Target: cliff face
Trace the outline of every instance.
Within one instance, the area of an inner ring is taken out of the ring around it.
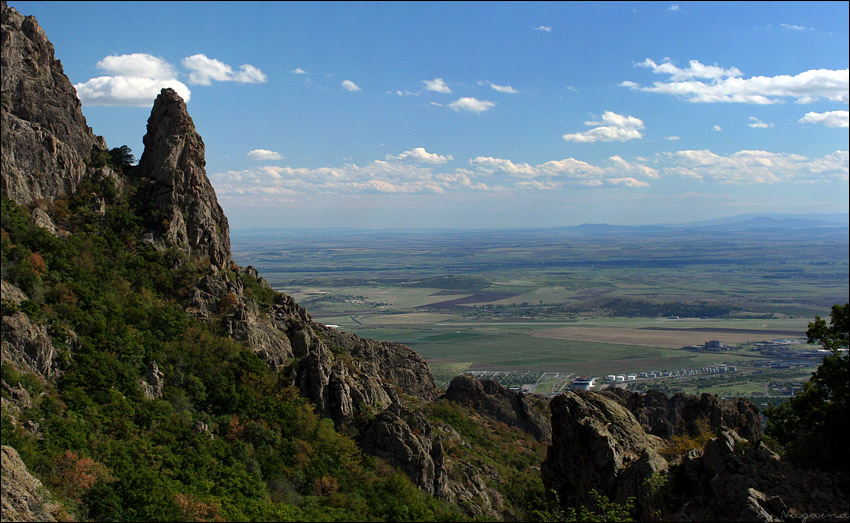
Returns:
[[[24,205],[41,200],[50,201],[59,196],[73,193],[86,171],[86,162],[94,152],[105,150],[106,145],[102,138],[95,136],[87,125],[74,87],[64,74],[61,62],[54,57],[54,48],[33,16],[25,17],[4,3],[2,8],[2,105],[0,128],[2,132],[2,151],[0,189],[11,199]]]

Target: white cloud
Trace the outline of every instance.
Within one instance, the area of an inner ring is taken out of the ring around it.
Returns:
[[[619,141],[623,142],[634,139],[640,139],[644,136],[639,131],[644,128],[643,122],[639,119],[630,115],[628,116],[623,116],[607,110],[603,115],[601,122],[585,122],[586,125],[595,127],[585,132],[568,134],[563,135],[563,140],[581,143],[591,143],[599,141]]]
[[[741,71],[734,67],[727,69],[714,65],[709,66],[701,64],[698,60],[690,60],[688,68],[682,69],[677,67],[669,61],[664,61],[660,65],[648,58],[642,62],[636,63],[635,66],[640,67],[648,67],[655,73],[671,75],[671,80],[680,80],[694,78],[719,79],[726,77],[738,77],[744,75]]]
[[[749,117],[750,123],[746,125],[752,128],[770,128],[775,125],[772,123],[767,123],[762,121],[756,117]]]
[[[395,157],[389,156],[388,159],[407,160],[417,162],[435,164],[443,164],[453,159],[453,155],[447,155],[445,156],[434,153],[429,153],[422,147],[416,147],[410,150],[405,151]]]
[[[780,26],[784,29],[799,31],[812,30],[815,28],[809,27],[805,27],[803,26],[780,23]]]
[[[500,174],[527,181],[531,180],[538,181],[542,179],[547,182],[562,185],[570,183],[588,186],[625,185],[632,187],[644,187],[649,185],[644,182],[636,180],[635,176],[650,178],[659,178],[658,171],[639,162],[630,162],[618,156],[610,157],[604,165],[598,166],[573,158],[549,161],[534,166],[527,163],[515,163],[507,159],[479,156],[469,161],[482,174],[491,175]],[[627,182],[635,179],[635,183]],[[523,185],[527,188],[533,185]]]
[[[542,25],[535,28],[533,29],[536,31],[549,32],[553,31],[552,30],[551,26],[548,26]]]
[[[722,127],[718,125],[714,125],[713,127],[713,131],[718,132],[722,132]]]
[[[668,9],[671,11],[676,12],[680,11],[680,6],[676,4],[672,4]]]
[[[490,87],[497,92],[515,94],[519,92],[510,86],[503,86],[499,85],[489,82]]]
[[[255,149],[249,152],[245,155],[250,159],[260,161],[265,161],[278,160],[283,159],[283,156],[276,152],[268,150],[262,149]]]
[[[138,106],[149,107],[163,88],[172,88],[188,103],[192,94],[188,87],[177,79],[177,71],[170,63],[161,58],[140,52],[126,55],[110,55],[99,61],[95,66],[112,75],[92,78],[85,82],[74,85],[78,96],[83,104],[94,106]]]
[[[164,80],[177,78],[177,72],[173,66],[164,59],[147,54],[141,53],[135,53],[126,55],[109,55],[95,64],[100,69],[111,75]]]
[[[212,81],[225,81],[241,83],[263,83],[267,81],[267,77],[260,69],[248,64],[241,65],[238,71],[234,71],[232,67],[216,59],[209,58],[203,54],[196,54],[182,59],[181,63],[185,68],[190,70],[189,81],[196,84],[205,85],[210,85]]]
[[[848,151],[841,151],[813,160],[799,154],[778,153],[756,150],[744,150],[725,156],[713,153],[709,150],[685,150],[672,153],[661,153],[661,159],[667,166],[663,169],[664,173],[723,183],[740,184],[776,183],[785,181],[848,180]]]
[[[341,86],[346,90],[354,92],[361,91],[362,89],[353,82],[347,79],[342,82],[341,81]]]
[[[672,135],[674,136],[668,136],[664,138],[669,141],[674,141],[682,139],[678,136]]]
[[[824,125],[828,127],[847,128],[850,126],[850,112],[843,110],[836,111],[830,111],[822,113],[810,112],[807,113],[797,121],[801,123],[815,123]]]
[[[447,105],[457,112],[462,110],[474,112],[482,112],[490,109],[495,106],[495,103],[488,101],[482,101],[472,97],[462,97]]]
[[[433,91],[441,93],[450,93],[452,92],[448,85],[444,82],[442,78],[435,78],[432,80],[426,80],[422,82],[425,84],[427,90]]]
[[[304,70],[300,68],[296,68],[296,69],[290,71],[290,73],[299,75],[308,74],[307,71]]]
[[[83,104],[93,106],[133,106],[150,107],[163,88],[173,88],[186,103],[190,100],[191,92],[186,85],[175,79],[156,79],[126,76],[104,76],[90,79],[84,83],[79,83],[74,85],[77,95]]]
[[[809,103],[822,99],[847,103],[850,99],[850,70],[813,69],[795,75],[759,76],[744,78],[740,70],[734,67],[727,69],[717,66],[706,66],[693,59],[687,69],[680,69],[668,61],[659,65],[649,58],[634,65],[651,68],[655,73],[670,75],[670,82],[654,82],[652,87],[641,87],[634,82],[627,81],[621,82],[621,86],[651,92],[680,96],[691,102],[702,103],[711,103],[716,102],[766,104],[778,103],[787,98],[795,99],[797,103]]]

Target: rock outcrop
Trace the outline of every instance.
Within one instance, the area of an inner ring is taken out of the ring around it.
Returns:
[[[626,408],[609,398],[592,392],[571,391],[554,398],[550,404],[552,415],[552,442],[541,470],[544,485],[557,493],[562,504],[567,507],[590,506],[594,503],[590,493],[592,488],[620,504],[633,496],[642,501],[650,498],[645,480],[655,474],[665,472],[669,466],[660,453],[665,444],[661,438],[645,433],[637,419]],[[649,513],[651,507],[640,507],[642,512]]]
[[[544,412],[534,404],[532,396],[508,390],[498,383],[487,379],[482,380],[470,375],[463,375],[453,378],[445,394],[445,398],[470,408],[484,416],[520,429],[530,434],[539,440],[551,442],[551,422],[547,416],[548,412]],[[543,401],[541,396],[538,400]]]
[[[147,132],[143,139],[145,147],[137,171],[138,196],[145,215],[154,219],[156,231],[167,244],[181,248],[191,256],[207,257],[211,268],[218,270],[232,267],[229,234],[229,225],[205,171],[205,148],[203,140],[197,132],[183,100],[173,89],[165,88],[156,98],[147,126]]]
[[[782,459],[758,440],[762,432],[753,429],[749,421],[759,422],[757,410],[746,400],[724,402],[708,394],[698,397],[676,395],[670,398],[659,393],[627,395],[621,391],[578,392],[557,396],[551,403],[553,426],[552,442],[542,467],[542,478],[546,488],[557,491],[562,508],[592,506],[591,488],[621,504],[631,496],[635,497],[635,516],[640,520],[707,521],[786,521],[807,514],[822,514],[824,520],[840,520],[847,507],[845,475],[806,469]],[[692,420],[708,420],[713,437],[701,448],[690,448],[681,456],[670,456],[668,442],[648,432],[662,426],[672,435],[688,438]],[[744,438],[734,430],[735,426],[751,435],[753,439]]]
[[[0,114],[0,124],[2,151],[0,158],[0,189],[6,196],[20,204],[29,205],[51,201],[59,196],[73,193],[86,171],[86,162],[95,152],[107,150],[103,137],[95,136],[87,125],[74,87],[64,74],[61,62],[54,57],[54,49],[34,17],[22,15],[2,1],[2,49],[0,53],[2,69],[2,110]]]
[[[51,522],[59,520],[65,520],[67,513],[62,508],[47,497],[41,482],[30,474],[15,448],[4,446],[0,447],[2,476],[0,502],[2,510],[2,521],[31,522]]]
[[[694,436],[699,429],[697,423],[702,419],[715,431],[726,429],[734,430],[746,439],[754,441],[762,436],[761,422],[757,407],[745,398],[737,398],[733,400],[722,400],[715,395],[704,393],[699,398],[679,393],[669,397],[659,391],[651,390],[644,394],[634,393],[625,397],[622,404],[631,411],[640,422],[646,432],[668,439],[674,435],[690,434]]]
[[[846,494],[840,489],[843,481],[839,474],[804,468],[783,460],[762,443],[753,443],[739,436],[735,431],[722,430],[717,438],[708,442],[702,452],[696,452],[684,460],[672,478],[674,495],[672,501],[677,510],[670,517],[676,520],[689,521],[707,520],[720,521],[789,521],[816,514],[819,521],[845,521],[848,507]]]

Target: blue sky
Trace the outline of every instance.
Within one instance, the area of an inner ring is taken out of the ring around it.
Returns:
[[[848,213],[848,2],[680,2],[308,3],[244,2],[8,2],[12,7],[39,20],[81,99],[88,124],[112,146],[129,145],[138,159],[153,97],[165,85],[182,93],[206,146],[207,172],[233,228],[274,227],[461,228],[559,226],[585,223],[638,224],[692,221],[752,212]]]

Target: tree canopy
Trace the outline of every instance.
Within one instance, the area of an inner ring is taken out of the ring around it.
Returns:
[[[846,436],[850,427],[850,361],[847,350],[850,343],[850,304],[835,304],[831,310],[829,327],[819,315],[810,323],[806,332],[809,344],[819,343],[830,352],[804,387],[802,392],[787,402],[777,407],[768,408],[765,413],[768,418],[767,434],[786,447],[791,458],[809,465],[824,469],[847,470],[850,459],[850,448],[846,443]]]

